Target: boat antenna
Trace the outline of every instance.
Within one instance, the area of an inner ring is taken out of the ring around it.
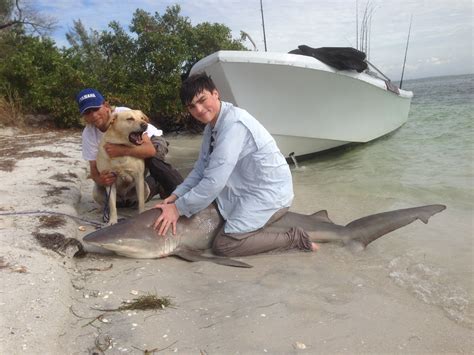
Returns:
[[[371,14],[369,18],[368,29],[367,37],[368,35],[367,43],[366,48],[367,46],[367,58],[370,58],[370,54],[371,38],[372,19],[372,13]],[[373,12],[373,8],[372,10],[371,12]]]
[[[358,19],[358,0],[356,0],[356,49],[359,50],[358,33],[358,26],[359,28]]]
[[[360,43],[360,48],[356,48],[358,49],[366,54],[369,59],[370,43],[370,34],[371,28],[372,18],[375,8],[375,6],[368,0],[366,4],[361,22],[360,31],[360,38],[358,39]]]
[[[263,34],[264,40],[264,44],[265,52],[267,52],[266,36],[265,31],[264,14],[263,9],[263,5],[262,0],[260,0],[261,15],[262,19]]]
[[[402,66],[402,71],[399,88],[401,89],[402,87],[404,72],[406,62],[408,46],[409,44],[410,35],[411,31],[412,21],[413,15],[411,15],[409,28],[407,40],[405,53],[403,67]]]

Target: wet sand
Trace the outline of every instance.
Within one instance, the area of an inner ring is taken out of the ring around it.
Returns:
[[[163,353],[199,354],[388,353],[473,353],[472,323],[457,322],[438,306],[421,301],[390,278],[391,267],[380,255],[385,240],[381,239],[359,254],[353,255],[337,245],[323,245],[318,253],[295,252],[242,258],[253,269],[238,269],[205,262],[190,263],[174,258],[154,260],[137,260],[90,252],[82,258],[72,257],[71,250],[58,252],[41,247],[33,234],[52,235],[57,232],[68,238],[80,239],[94,227],[72,218],[47,219],[31,214],[4,215],[24,211],[57,211],[100,223],[101,214],[91,199],[92,180],[87,179],[88,167],[80,155],[80,132],[34,132],[26,135],[11,129],[0,129],[1,154],[0,161],[1,190],[0,217],[0,313],[0,354],[85,354],[89,353],[138,354],[153,350]],[[146,294],[171,297],[173,307],[152,311],[105,312],[101,309],[115,309],[125,302]],[[171,138],[171,159],[184,173],[191,168],[199,139]],[[337,211],[337,222],[348,222],[354,210],[360,210],[360,201],[327,197],[320,202],[330,211]],[[424,227],[434,232],[443,220],[434,216],[428,226],[415,224],[405,227],[405,233],[414,238]],[[292,210],[308,213],[304,186],[295,184],[296,198]],[[122,216],[134,215],[134,210],[119,210]],[[156,200],[148,203],[148,208],[156,204]]]

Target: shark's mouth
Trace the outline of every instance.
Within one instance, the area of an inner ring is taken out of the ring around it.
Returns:
[[[130,142],[135,145],[141,145],[143,142],[142,136],[144,132],[145,132],[147,127],[145,125],[144,127],[142,126],[140,130],[136,131],[130,133],[128,138]]]

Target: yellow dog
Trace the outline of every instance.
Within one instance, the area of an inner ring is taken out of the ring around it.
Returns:
[[[117,199],[117,195],[124,199],[132,193],[136,193],[138,202],[138,207],[139,213],[143,212],[146,198],[149,196],[150,191],[144,179],[145,169],[145,160],[130,156],[123,156],[110,158],[106,152],[104,147],[106,143],[126,145],[140,145],[142,142],[142,135],[147,129],[149,118],[139,110],[128,110],[112,114],[110,123],[100,142],[97,158],[97,167],[100,172],[106,171],[115,173],[117,177],[115,183],[111,186],[108,198],[108,205],[110,213],[109,224],[116,224],[118,219],[116,203]],[[107,202],[103,195],[94,190],[94,199],[104,206]]]

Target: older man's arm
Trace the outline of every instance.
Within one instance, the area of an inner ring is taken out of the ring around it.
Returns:
[[[108,143],[104,147],[105,150],[109,157],[112,158],[124,156],[130,156],[141,159],[144,159],[152,157],[156,154],[156,149],[151,140],[145,132],[142,137],[144,142],[140,145],[132,146]]]

